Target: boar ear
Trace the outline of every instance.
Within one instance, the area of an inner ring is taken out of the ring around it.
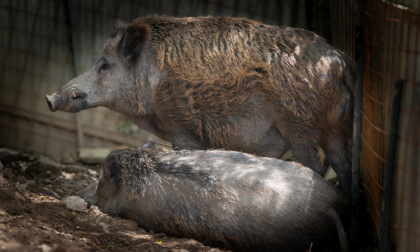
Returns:
[[[126,28],[125,32],[122,37],[119,46],[119,50],[121,54],[125,57],[132,63],[136,61],[141,51],[142,44],[150,38],[150,34],[151,32],[149,27],[145,24],[140,24],[132,23],[134,24],[129,24]]]
[[[126,25],[127,27],[128,22],[121,19],[115,19],[112,33],[111,34],[111,38],[115,38],[116,37],[123,34],[125,30]]]
[[[120,171],[120,162],[117,154],[115,153],[111,153],[105,158],[103,166],[103,175],[105,180],[109,182],[113,186],[115,190],[118,188],[120,179],[121,172]]]

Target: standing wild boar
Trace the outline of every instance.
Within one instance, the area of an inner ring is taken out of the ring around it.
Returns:
[[[88,71],[72,80],[52,94],[45,97],[51,111],[60,110],[70,112],[75,112],[97,106],[104,106],[124,114],[140,127],[172,143],[175,149],[209,149],[220,148],[245,152],[263,156],[280,158],[290,148],[297,161],[322,175],[326,173],[317,156],[319,146],[323,149],[330,163],[338,175],[338,180],[345,195],[350,198],[351,170],[350,159],[345,140],[351,135],[355,64],[347,55],[331,46],[323,39],[312,32],[301,29],[271,26],[241,18],[215,17],[180,18],[151,16],[137,19],[121,27],[116,27],[109,40],[105,43],[103,54]]]
[[[81,196],[91,203],[96,205],[106,213],[135,220],[143,228],[176,236],[196,239],[208,245],[218,246],[237,251],[304,251],[311,248],[311,251],[327,251],[331,248],[335,251],[348,251],[349,247],[341,219],[345,217],[348,211],[347,202],[341,192],[327,181],[311,170],[296,163],[272,158],[258,157],[243,153],[231,151],[207,150],[185,150],[179,151],[144,148],[140,150],[125,149],[112,151],[104,161],[101,178],[82,192]]]

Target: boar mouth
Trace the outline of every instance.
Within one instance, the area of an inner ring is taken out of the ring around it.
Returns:
[[[81,110],[83,110],[87,108],[87,100],[85,99],[87,95],[83,92],[80,92],[76,89],[72,89],[70,96],[68,99],[68,102],[59,110],[70,112],[77,112]]]
[[[79,98],[79,97],[76,93],[74,89],[73,89],[71,93],[70,99],[69,100],[71,101],[75,99]]]
[[[56,93],[52,95],[47,95],[46,98],[47,103],[50,110],[50,111],[54,112],[58,110],[69,112],[77,112],[84,109],[88,108],[87,105],[87,99],[85,99],[87,95],[86,93],[78,91],[78,90],[74,88],[72,89],[71,89],[70,93],[67,97],[67,99],[62,99],[60,95]]]

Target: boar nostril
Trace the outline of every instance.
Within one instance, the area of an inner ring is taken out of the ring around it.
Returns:
[[[49,108],[51,111],[55,111],[55,107],[53,102],[51,101],[49,96],[47,94],[46,97],[45,97]]]

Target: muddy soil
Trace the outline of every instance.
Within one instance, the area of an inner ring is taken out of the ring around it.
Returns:
[[[77,163],[65,164],[51,158],[36,154],[25,154],[4,149],[0,149],[0,251],[39,251],[43,252],[56,251],[211,251],[215,252],[223,250],[206,246],[194,240],[167,236],[163,233],[155,234],[142,229],[133,221],[112,217],[103,213],[95,206],[90,207],[85,213],[71,210],[62,204],[62,200],[69,196],[74,195],[97,179],[100,169],[99,165],[89,165]]]

